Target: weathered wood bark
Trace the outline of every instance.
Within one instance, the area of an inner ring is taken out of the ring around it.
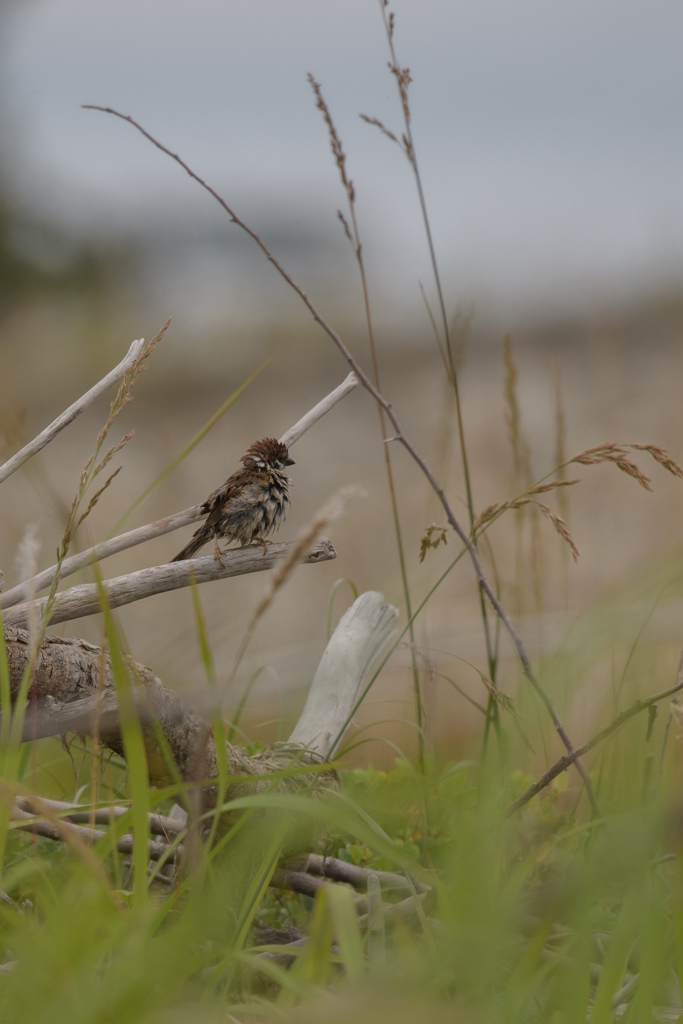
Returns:
[[[370,666],[388,638],[398,613],[383,601],[381,594],[369,593],[361,596],[342,618],[324,654],[305,710],[289,741],[252,757],[237,745],[227,744],[229,775],[253,777],[254,781],[234,784],[226,795],[228,799],[259,789],[257,778],[292,764],[319,764],[332,752]],[[45,637],[35,662],[23,736],[25,740],[69,733],[97,734],[104,746],[125,757],[118,704],[109,656],[100,648],[78,638]],[[150,781],[159,787],[173,783],[173,773],[164,756],[157,734],[160,729],[172,754],[179,777],[186,782],[218,777],[218,766],[214,736],[207,721],[161,681],[152,670],[130,658],[124,660],[134,690],[138,715],[142,724]],[[12,700],[16,697],[31,655],[30,633],[20,628],[7,625],[5,635]],[[215,798],[214,788],[205,786],[205,801],[210,805]],[[300,777],[285,784],[290,787],[311,782]]]
[[[223,564],[216,559],[213,553],[190,560],[153,566],[120,577],[106,580],[101,585],[111,609],[165,592],[190,586],[193,582],[198,584],[271,569],[288,555],[295,542],[270,543],[265,552],[255,545],[229,550],[223,555]],[[48,622],[48,626],[101,612],[101,595],[97,584],[79,584],[58,595]],[[8,625],[27,626],[31,620],[41,621],[46,612],[47,597],[35,601],[16,604],[4,613],[3,620]],[[316,541],[302,560],[304,564],[314,564],[336,558],[337,553],[329,540],[322,538]]]
[[[23,739],[76,732],[86,735],[97,732],[102,743],[120,755],[124,755],[117,700],[109,657],[98,647],[80,639],[49,636],[44,639],[36,659]],[[166,688],[160,679],[145,666],[127,657],[126,664],[134,688],[138,713],[142,724],[151,783],[161,786],[171,784],[173,777],[163,758],[155,732],[154,723],[160,727],[170,747],[180,776],[184,781],[215,776],[218,771],[213,737],[204,721],[174,692]],[[17,627],[5,627],[5,634],[12,698],[16,697],[31,651],[29,632]],[[238,747],[235,758],[230,757],[231,773],[240,774]]]

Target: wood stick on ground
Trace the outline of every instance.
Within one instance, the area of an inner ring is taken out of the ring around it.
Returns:
[[[198,505],[137,528],[94,546],[85,551],[66,558],[61,565],[60,578],[64,579],[88,565],[122,551],[195,522],[203,517],[202,506]],[[358,378],[351,372],[344,381],[282,435],[281,441],[291,447],[320,419],[325,415],[343,398],[358,386]],[[4,609],[26,600],[52,584],[57,565],[53,565],[27,581],[21,583],[0,596],[0,608]]]
[[[197,584],[270,569],[287,555],[295,542],[271,543],[265,552],[258,544],[227,551],[223,556],[224,566],[212,554],[189,560],[151,567],[103,582],[102,587],[111,608],[123,606],[153,595]],[[59,594],[47,626],[98,613],[101,609],[100,593],[96,584],[81,584]],[[3,614],[3,622],[8,625],[27,627],[32,613],[41,618],[47,605],[47,597],[36,601],[14,605]],[[302,560],[303,564],[314,564],[336,558],[336,551],[330,541],[323,538],[316,542]]]
[[[35,802],[30,795],[15,797],[15,803],[22,811],[32,814],[40,814],[42,807],[52,811],[62,819],[77,824],[89,822],[105,826],[131,812],[129,808],[115,805],[98,808],[92,808],[82,805],[40,797],[39,800],[40,806],[35,806]],[[185,830],[186,824],[175,818],[150,812],[148,818],[151,833],[163,836],[176,835]]]
[[[287,869],[277,869],[273,874],[270,884],[273,888],[286,889],[314,898],[318,891],[322,888],[333,886],[337,883],[327,881],[319,877],[315,877],[303,871],[294,871]],[[357,912],[363,914],[367,913],[367,902],[365,897],[354,894],[354,906]]]
[[[89,845],[107,837],[107,832],[62,820],[56,823],[41,817],[37,817],[35,813],[27,812],[15,803],[11,812],[12,821],[18,822],[16,827],[23,831],[31,832],[58,841],[64,841],[66,837],[73,836]],[[148,840],[149,859],[157,860],[167,852],[169,844],[162,841]],[[129,854],[133,852],[133,836],[129,834],[120,837],[116,844],[119,852]],[[179,858],[182,854],[182,846],[178,845],[170,856]]]
[[[248,793],[272,790],[272,770],[321,761],[338,735],[340,722],[346,719],[348,702],[354,698],[370,665],[388,639],[397,613],[379,594],[361,595],[341,620],[323,656],[324,671],[316,675],[318,686],[336,681],[341,690],[348,689],[338,711],[329,703],[332,717],[329,727],[305,710],[303,727],[298,725],[291,737],[309,735],[308,723],[313,724],[312,751],[291,739],[279,749],[250,756],[242,748],[226,743],[230,784],[222,797],[226,802]],[[45,637],[35,662],[31,702],[24,725],[23,741],[76,731],[81,735],[96,734],[102,744],[122,757],[124,753],[117,701],[109,659],[101,649],[78,638]],[[219,770],[213,730],[207,730],[206,720],[162,683],[150,669],[127,657],[126,664],[133,683],[137,710],[140,718],[151,785],[166,786],[177,778],[195,785],[198,779],[215,779]],[[55,800],[42,800],[29,795],[14,799],[14,818],[21,821],[20,827],[59,841],[96,842],[105,834],[91,825],[105,825],[127,813],[126,807],[86,808]],[[333,873],[344,881],[365,884],[366,872],[347,864],[344,879],[341,862],[310,855],[306,871],[296,871],[286,884],[296,883],[312,894]],[[5,634],[11,696],[15,699],[31,655],[31,643],[28,631],[6,625]],[[167,840],[182,831],[188,818],[182,811],[178,818],[153,815],[149,817],[151,831]],[[411,882],[391,873],[381,873],[388,887],[405,888]],[[203,788],[205,806],[213,806],[218,788],[211,782]],[[322,782],[320,775],[303,774],[297,778],[306,789]],[[176,765],[171,772],[159,742],[160,731]],[[160,841],[150,847],[150,858],[158,858],[169,845]],[[119,851],[128,853],[128,836],[119,840]],[[350,658],[348,647],[358,646],[360,655]],[[283,786],[291,790],[292,780],[283,779]]]
[[[406,890],[412,894],[414,890],[421,892],[428,891],[430,887],[416,879],[407,880],[404,876],[394,872],[380,871],[362,867],[333,857],[326,857],[319,854],[309,854],[305,859],[302,869],[310,874],[317,875],[350,884],[357,888],[367,888],[368,880],[373,876],[379,880],[385,893],[392,890]]]
[[[57,417],[50,425],[0,467],[0,484],[32,457],[44,448],[65,428],[72,422],[114,383],[122,378],[128,369],[130,369],[139,357],[145,345],[144,339],[138,339],[132,343],[124,359],[101,380]]]

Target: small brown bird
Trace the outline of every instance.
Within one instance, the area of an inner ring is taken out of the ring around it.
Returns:
[[[283,471],[284,467],[294,464],[285,445],[273,438],[265,438],[251,445],[241,459],[243,466],[229,477],[224,484],[212,493],[202,505],[202,512],[209,516],[186,546],[172,561],[191,559],[205,544],[214,538],[216,558],[222,563],[221,551],[218,545],[219,538],[239,541],[242,547],[254,543],[262,545],[265,553],[270,542],[265,539],[283,521],[289,502],[289,480]]]

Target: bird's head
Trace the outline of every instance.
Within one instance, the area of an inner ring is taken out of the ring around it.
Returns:
[[[290,457],[286,446],[274,438],[265,438],[252,444],[243,456],[241,460],[246,468],[256,470],[276,469],[281,470],[286,466],[293,465],[294,461]]]

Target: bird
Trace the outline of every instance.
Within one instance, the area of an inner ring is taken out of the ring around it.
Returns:
[[[224,565],[218,539],[239,541],[242,547],[254,543],[262,545],[264,556],[270,541],[265,539],[273,530],[278,529],[285,516],[289,503],[289,480],[283,469],[296,463],[289,457],[288,446],[273,438],[267,437],[253,443],[241,458],[243,466],[235,472],[202,503],[201,510],[207,517],[188,543],[171,561],[180,561],[193,558],[202,547],[211,540],[215,539],[215,557]]]

